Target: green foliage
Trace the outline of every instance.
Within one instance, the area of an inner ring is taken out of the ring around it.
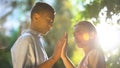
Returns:
[[[114,14],[119,14],[120,10],[120,0],[90,0],[90,3],[86,4],[84,3],[88,0],[73,0],[75,1],[69,0],[54,0],[53,6],[54,6],[56,13],[54,24],[52,30],[44,37],[46,41],[47,44],[46,49],[47,53],[49,57],[52,55],[54,48],[57,42],[64,34],[66,31],[68,34],[68,40],[69,44],[68,49],[68,55],[75,65],[77,66],[77,65],[80,61],[81,60],[83,55],[80,49],[80,52],[79,50],[76,46],[74,42],[73,35],[73,27],[78,21],[83,20],[88,20],[92,18],[94,18],[96,19],[95,24],[98,23],[99,12],[105,7],[107,7],[107,17],[110,18]],[[14,43],[17,38],[19,34],[18,32],[13,32],[12,36],[10,37],[5,36],[5,35],[0,33],[0,45],[7,47],[6,49],[0,50],[0,68],[12,68],[11,62],[10,49]],[[12,7],[16,10],[20,12],[19,14],[15,16],[18,21],[22,22],[21,20],[23,17],[23,15],[26,15],[28,11],[29,12],[35,1],[46,1],[44,0],[35,0],[23,1],[20,0],[12,2]],[[116,54],[118,55],[113,55],[107,58],[107,68],[118,68],[120,67],[119,64],[115,64],[120,62],[119,61],[120,53]],[[65,68],[63,63],[61,59],[60,59],[54,66],[53,68]],[[12,11],[6,15],[1,19],[0,18],[0,23],[4,24],[6,20],[6,17],[10,15],[10,14],[12,15],[15,13],[11,13],[14,11]],[[83,6],[84,10],[83,11],[81,7],[78,6]],[[25,21],[28,21],[28,18],[26,18],[27,20]],[[78,55],[79,53],[79,57]]]
[[[120,47],[118,47],[118,52],[116,52],[113,56],[111,52],[109,57],[107,57],[107,61],[106,65],[107,63],[107,68],[119,68],[120,66]]]
[[[107,7],[107,16],[109,19],[112,15],[113,14],[118,14],[120,12],[119,8],[120,10],[120,0],[102,0],[100,4],[100,7],[101,5],[103,9],[103,7]]]
[[[120,1],[120,0],[92,0],[94,1],[89,3],[91,4],[88,4],[84,5],[85,10],[81,12],[82,16],[82,17],[86,18],[90,18],[89,19],[93,17],[98,18],[99,13],[101,10],[102,9],[105,7],[107,8],[107,18],[112,18],[110,17],[114,14],[119,14],[120,10],[119,11],[120,7],[120,3],[119,5]]]
[[[4,36],[6,35],[0,34],[0,38],[1,36],[0,41],[1,39],[0,45],[3,45],[1,46],[5,48],[4,49],[0,49],[0,67],[3,68],[12,68],[12,64],[11,60],[10,49],[16,39],[17,39],[18,35],[17,33],[19,33],[15,31],[15,33],[14,31],[11,37]]]
[[[85,19],[94,17],[97,18],[100,10],[101,10],[101,6],[98,4],[100,4],[99,1],[94,0],[92,3],[93,4],[88,4],[83,7],[85,7],[85,11],[82,11],[81,13],[82,17],[86,18]]]
[[[77,47],[74,49],[74,52],[71,59],[74,63],[76,67],[79,65],[84,56],[84,54],[83,50]]]
[[[10,57],[10,53],[7,49],[5,50],[0,50],[0,67],[3,68],[12,68],[12,66]]]

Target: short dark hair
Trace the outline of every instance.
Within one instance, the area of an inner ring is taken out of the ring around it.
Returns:
[[[42,12],[46,12],[46,11],[54,13],[56,12],[54,11],[53,7],[46,3],[42,2],[37,2],[33,7],[31,11],[31,19],[34,13],[39,13],[40,14]]]
[[[77,23],[74,27],[82,28],[79,26],[82,26],[87,29],[87,30],[91,32],[92,31],[96,32],[96,28],[95,27],[91,22],[87,21],[81,21]]]

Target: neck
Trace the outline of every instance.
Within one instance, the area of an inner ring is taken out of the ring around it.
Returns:
[[[85,56],[87,54],[92,50],[97,48],[99,43],[98,44],[98,39],[96,38],[92,40],[88,43],[90,44],[85,45],[87,46],[83,48],[83,49],[85,53]]]
[[[86,55],[94,48],[91,48],[87,46],[88,47],[83,48],[85,55]]]
[[[31,23],[30,28],[32,30],[40,34],[42,32],[37,31],[39,30],[34,26],[35,25]]]

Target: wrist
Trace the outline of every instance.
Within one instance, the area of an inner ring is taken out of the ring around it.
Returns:
[[[53,62],[56,62],[59,58],[53,55],[51,58]]]
[[[61,57],[62,59],[67,58],[67,55],[62,55]]]

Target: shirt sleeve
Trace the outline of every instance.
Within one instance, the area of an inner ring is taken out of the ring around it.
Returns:
[[[97,50],[93,50],[93,52],[92,50],[88,56],[88,68],[106,68],[105,64],[105,60],[104,56],[102,52]]]
[[[33,42],[31,37],[29,36],[21,36],[15,43],[11,49],[11,54],[12,58],[13,68],[24,68],[24,63],[26,59],[26,57],[29,51],[29,46],[34,44],[33,43]]]

